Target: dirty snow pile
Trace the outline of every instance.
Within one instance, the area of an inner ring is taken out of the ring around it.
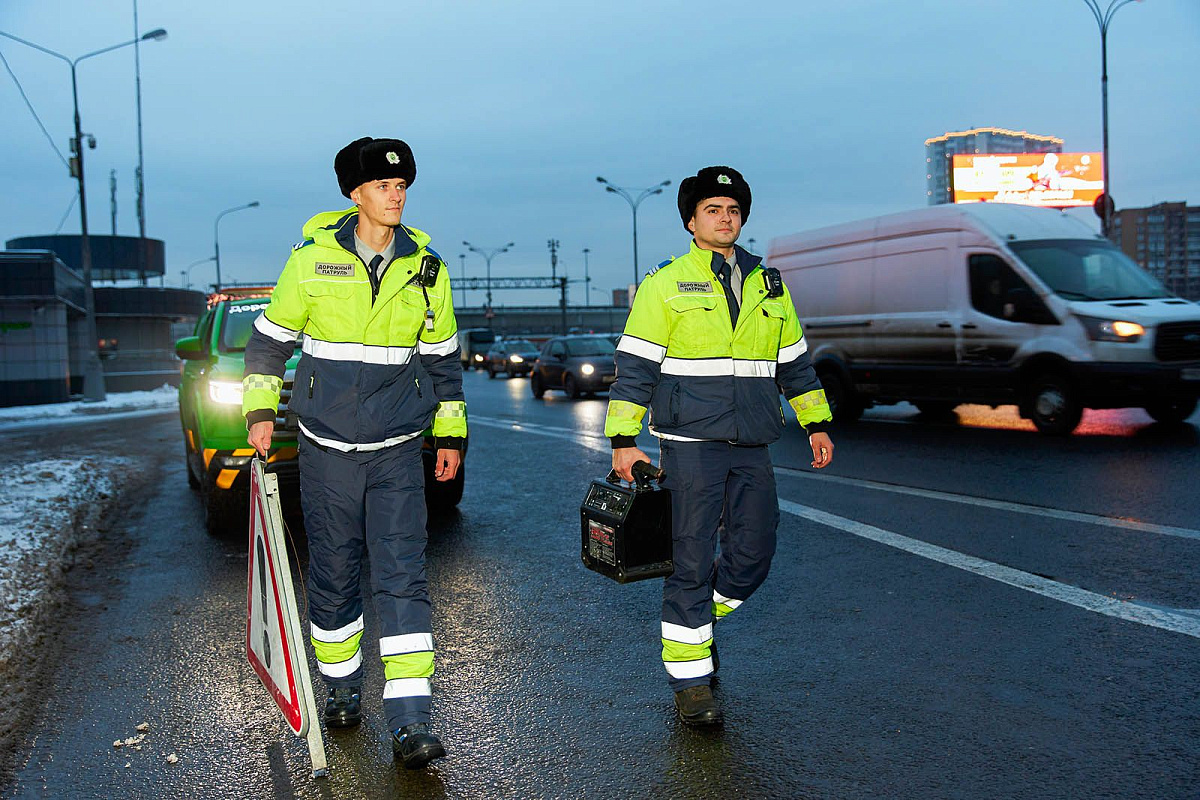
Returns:
[[[178,406],[178,388],[165,384],[154,390],[117,393],[108,393],[106,401],[94,402],[75,401],[64,403],[21,406],[0,409],[0,428],[8,428],[21,423],[35,421],[39,423],[51,421],[98,417],[135,412],[150,412],[174,409]]]
[[[52,459],[29,463],[7,476],[0,486],[0,675],[5,670],[15,650],[36,638],[38,617],[49,594],[61,579],[62,574],[74,566],[74,552],[80,539],[88,537],[101,509],[132,468],[127,458],[84,458]]]

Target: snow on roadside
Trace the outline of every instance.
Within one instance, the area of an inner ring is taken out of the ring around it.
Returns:
[[[93,403],[78,401],[64,403],[20,406],[0,409],[0,429],[17,426],[29,422],[52,422],[56,420],[71,420],[106,416],[138,411],[172,410],[178,408],[178,388],[166,384],[154,390],[117,393],[108,393],[106,401]]]
[[[134,466],[128,459],[84,457],[71,459],[51,459],[29,463],[7,476],[0,486],[0,674],[5,669],[14,651],[36,637],[37,617],[48,594],[61,579],[62,573],[73,565],[73,553],[79,537],[88,535],[98,513]]]

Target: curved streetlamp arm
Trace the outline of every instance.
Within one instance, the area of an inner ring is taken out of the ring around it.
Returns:
[[[72,61],[72,66],[76,65],[82,60],[118,49],[136,44],[141,39],[135,39],[107,47],[81,55]]]
[[[72,60],[68,57],[60,53],[8,33],[0,31],[0,35],[28,46],[47,54],[60,59],[71,65],[73,64]]]

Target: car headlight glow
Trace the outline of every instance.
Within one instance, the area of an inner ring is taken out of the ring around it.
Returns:
[[[1086,330],[1089,338],[1099,341],[1122,342],[1137,342],[1145,332],[1145,328],[1140,324],[1133,322],[1084,316],[1080,315],[1079,318]]]
[[[510,362],[517,364],[524,363],[523,357],[517,354],[510,355]]]
[[[213,402],[224,405],[242,405],[243,389],[241,382],[219,381],[209,381],[208,387],[209,397]]]
[[[590,376],[595,372],[595,367],[591,364],[586,363],[581,366],[581,370],[582,374]]]
[[[476,353],[474,356],[474,360],[480,362],[484,361],[484,357],[481,353]]]

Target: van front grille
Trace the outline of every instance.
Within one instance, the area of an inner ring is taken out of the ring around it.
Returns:
[[[1156,358],[1161,361],[1183,361],[1200,360],[1200,321],[1190,321],[1188,322],[1166,323],[1158,326],[1154,350]]]

